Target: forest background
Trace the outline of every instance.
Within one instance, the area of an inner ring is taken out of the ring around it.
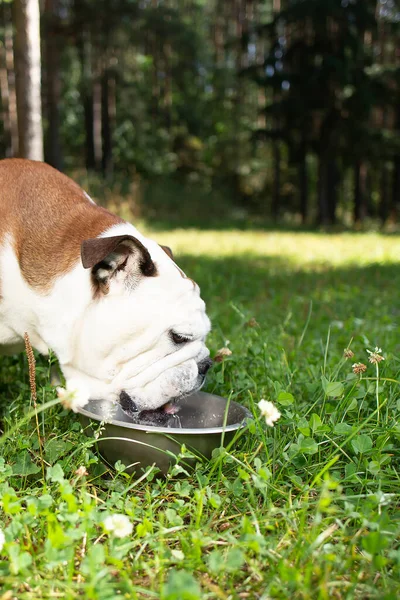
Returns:
[[[121,211],[126,206],[134,216],[187,223],[274,221],[287,224],[365,226],[382,223],[391,228],[398,218],[400,199],[400,11],[398,0],[43,0],[0,1],[0,78],[1,98],[0,155],[40,158],[72,175],[100,200],[115,202]]]

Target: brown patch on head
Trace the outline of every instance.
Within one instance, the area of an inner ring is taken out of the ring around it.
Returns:
[[[81,245],[83,240],[96,237],[109,228],[124,221],[103,208],[90,202],[82,189],[69,178],[44,163],[20,159],[7,159],[0,162],[0,247],[9,234],[13,241],[14,249],[24,278],[30,286],[42,293],[49,292],[56,278],[69,272],[80,259]]]
[[[160,245],[160,246],[167,255],[173,260],[174,258],[173,253],[170,247],[164,245]]]
[[[187,277],[187,276],[179,266],[174,263],[176,268],[177,268],[180,273],[182,277],[182,278],[187,279],[193,283],[193,287],[195,288],[197,284],[191,278]],[[174,257],[172,251],[168,246],[160,245],[160,246],[169,257],[174,261]]]
[[[176,267],[180,273],[182,278],[189,280],[191,282],[192,282],[194,288],[196,288],[196,284],[197,285],[195,281],[187,276],[181,268],[180,270],[180,267],[174,263]]]

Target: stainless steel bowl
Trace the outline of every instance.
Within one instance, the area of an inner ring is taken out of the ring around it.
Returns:
[[[109,401],[91,399],[87,405],[79,410],[81,421],[89,435],[93,435],[92,424],[104,422],[97,442],[99,451],[104,460],[112,466],[119,460],[127,467],[126,471],[132,473],[140,469],[154,464],[166,475],[170,465],[174,464],[183,444],[193,455],[210,458],[214,449],[227,444],[234,438],[236,432],[244,426],[251,413],[243,406],[233,401],[229,402],[222,397],[202,392],[197,392],[183,400],[179,407],[179,411],[174,418],[169,419],[168,426],[162,426],[136,423],[122,411],[120,406]],[[196,459],[184,458],[184,466],[192,466]]]

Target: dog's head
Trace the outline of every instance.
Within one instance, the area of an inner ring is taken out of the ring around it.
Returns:
[[[90,275],[93,291],[93,299],[88,305],[74,337],[76,342],[71,363],[63,368],[67,381],[72,378],[75,387],[86,390],[88,397],[118,400],[127,412],[158,409],[173,399],[179,399],[201,388],[211,363],[205,341],[211,327],[198,286],[181,271],[173,261],[168,248],[164,248],[133,230],[135,234],[109,235],[83,241],[81,252],[83,266]]]

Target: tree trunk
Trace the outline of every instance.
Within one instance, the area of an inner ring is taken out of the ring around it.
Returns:
[[[336,220],[337,195],[338,181],[338,169],[336,159],[326,154],[322,154],[319,159],[318,176],[318,209],[319,207],[318,223],[323,226],[335,224]]]
[[[365,163],[359,161],[355,164],[354,171],[354,222],[356,225],[361,223],[365,219],[367,212],[367,168]]]
[[[102,107],[102,124],[101,128],[102,142],[102,171],[105,176],[110,175],[113,169],[113,159],[112,155],[113,145],[112,141],[113,137],[113,133],[115,126],[116,111],[115,92],[115,78],[108,68],[103,74],[102,81],[102,99],[101,103]]]
[[[323,225],[329,225],[329,204],[327,186],[327,169],[326,165],[327,159],[323,154],[319,156],[318,173],[318,224]]]
[[[339,172],[337,162],[335,158],[331,158],[327,165],[327,190],[328,206],[329,224],[334,225],[336,222],[336,214],[337,202],[338,188]]]
[[[280,202],[280,193],[281,183],[280,179],[281,171],[281,155],[280,144],[279,140],[272,140],[273,166],[274,171],[273,178],[273,192],[272,197],[271,212],[273,220],[277,220],[279,212]]]
[[[300,204],[300,209],[302,224],[304,224],[307,222],[308,214],[308,195],[309,191],[308,186],[308,179],[307,156],[307,148],[306,144],[303,139],[301,146],[299,166],[299,172],[298,170],[299,180]]]
[[[398,155],[394,158],[393,165],[392,190],[391,205],[391,216],[393,220],[397,220],[399,215],[400,197],[400,156]]]
[[[60,137],[60,114],[59,109],[61,97],[61,84],[59,74],[59,51],[60,41],[57,36],[58,0],[46,0],[45,12],[46,20],[46,45],[45,49],[46,71],[46,86],[47,114],[48,128],[46,137],[45,150],[46,161],[54,167],[61,171],[63,168],[63,158]]]
[[[90,92],[86,92],[83,99],[85,130],[85,165],[88,170],[94,170],[96,166],[95,161],[94,142],[93,119],[93,97]]]
[[[14,0],[15,47],[15,60],[17,99],[19,142],[19,156],[41,161],[43,160],[43,141],[41,95],[41,68],[40,45],[40,17],[38,0]]]
[[[101,170],[102,158],[102,83],[100,77],[97,77],[93,83],[93,136],[94,158],[95,168],[98,172]]]
[[[165,116],[165,126],[168,131],[172,128],[172,89],[173,83],[171,73],[171,63],[172,49],[170,43],[166,43],[163,47],[164,67],[165,72],[164,91],[164,100],[163,104]]]
[[[152,86],[151,109],[152,115],[154,119],[158,118],[159,111],[160,97],[159,69],[158,50],[158,45],[156,33],[152,31],[151,38],[151,52],[153,60],[152,68],[151,72],[152,78]]]
[[[11,156],[18,156],[19,152],[18,125],[17,109],[16,90],[14,59],[14,47],[12,25],[11,9],[10,5],[3,2],[2,6],[4,13],[4,33],[5,55],[8,83],[8,107],[10,124],[11,144]]]
[[[1,106],[1,116],[3,125],[4,147],[4,153],[7,158],[12,156],[11,127],[9,104],[9,92],[8,77],[6,63],[6,55],[5,46],[0,43],[0,84]]]
[[[391,212],[391,218],[395,221],[397,220],[399,215],[400,201],[400,154],[394,155],[393,164],[392,187],[390,214]],[[398,101],[396,113],[396,118],[395,129],[397,134],[399,133],[400,125],[400,104],[399,102],[400,98],[398,98]]]
[[[93,86],[91,64],[91,46],[89,34],[82,30],[78,40],[78,51],[81,64],[81,69],[80,94],[84,112],[85,149],[85,164],[87,170],[94,170],[96,165],[95,162],[94,137],[93,120],[93,94],[92,92]]]
[[[319,150],[318,155],[319,159],[318,174],[318,205],[319,211],[318,220],[319,224],[324,225],[334,224],[336,219],[337,192],[338,182],[337,148],[338,144],[337,133],[337,126],[340,116],[336,108],[332,107],[327,113],[322,122],[320,127],[319,140]]]
[[[379,216],[383,225],[384,225],[388,218],[389,214],[389,198],[390,176],[390,172],[389,165],[386,163],[382,165],[381,174],[380,191]]]

